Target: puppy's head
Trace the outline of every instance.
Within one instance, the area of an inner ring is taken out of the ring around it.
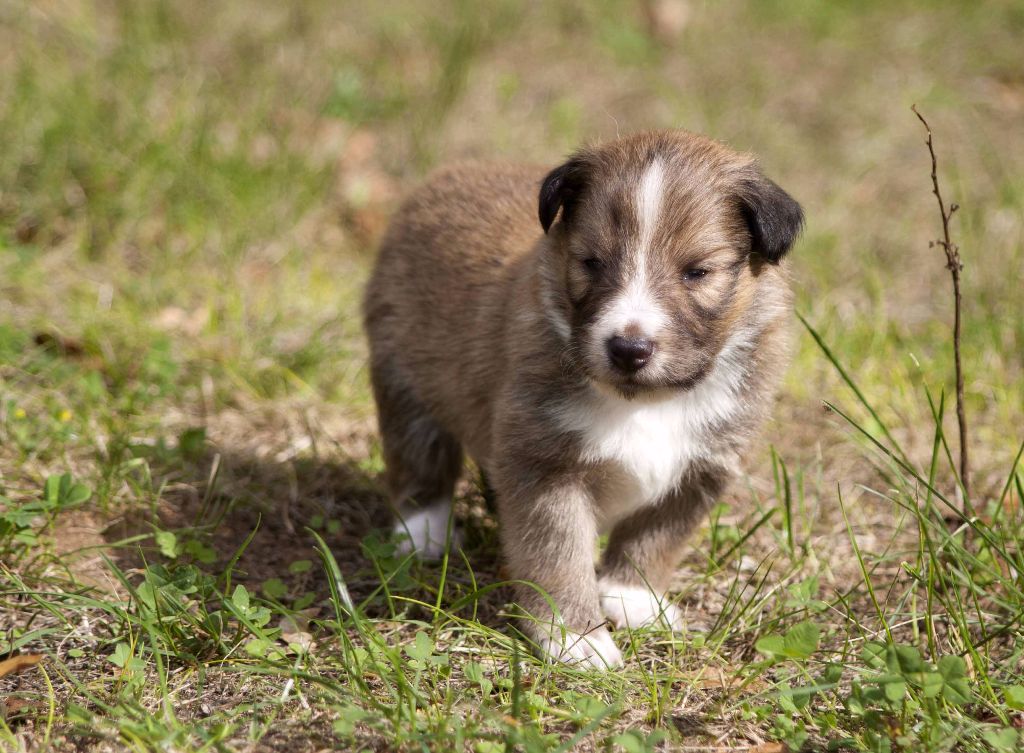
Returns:
[[[787,193],[761,173],[754,160],[703,137],[683,131],[641,134],[575,153],[570,160],[547,175],[540,188],[539,220],[550,241],[549,258],[545,259],[548,313],[567,341],[575,364],[592,381],[612,388],[627,397],[668,389],[686,389],[700,382],[713,367],[715,358],[732,333],[754,326],[767,309],[759,303],[767,278],[784,285],[775,268],[793,243],[803,224],[802,209]]]

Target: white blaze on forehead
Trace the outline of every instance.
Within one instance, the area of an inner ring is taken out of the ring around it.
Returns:
[[[663,197],[664,183],[664,169],[660,160],[655,159],[646,169],[641,179],[636,200],[636,206],[640,229],[639,259],[644,261],[651,244],[660,214]]]
[[[655,159],[643,172],[634,197],[634,202],[639,231],[636,238],[628,239],[630,246],[627,250],[627,276],[622,293],[612,301],[610,307],[602,314],[596,327],[598,346],[603,347],[603,341],[616,335],[621,335],[629,325],[635,325],[643,336],[654,337],[668,322],[668,317],[649,289],[648,259],[660,216],[664,190],[664,168],[661,160]]]

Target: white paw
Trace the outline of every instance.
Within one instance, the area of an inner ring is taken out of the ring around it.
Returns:
[[[398,538],[397,551],[400,556],[414,553],[423,560],[439,560],[444,554],[451,508],[451,501],[443,500],[426,507],[411,510],[393,526],[393,534]],[[453,550],[461,548],[462,538],[461,531],[453,526],[451,541]]]
[[[601,609],[617,629],[634,628],[651,625],[659,625],[680,632],[684,625],[682,612],[666,599],[645,588],[625,585],[602,581],[599,585]]]
[[[620,667],[623,663],[623,658],[610,633],[606,627],[602,626],[583,634],[554,629],[551,635],[542,637],[539,643],[540,654],[545,660],[588,668],[604,670]]]

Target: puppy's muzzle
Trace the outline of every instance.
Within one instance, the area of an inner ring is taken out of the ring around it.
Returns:
[[[619,370],[630,375],[639,371],[649,362],[654,351],[654,343],[650,339],[639,337],[632,337],[614,336],[607,341],[607,350],[611,363]]]

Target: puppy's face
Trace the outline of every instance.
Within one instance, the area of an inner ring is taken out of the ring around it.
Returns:
[[[762,175],[752,160],[705,138],[679,131],[640,135],[580,153],[549,174],[541,188],[539,216],[557,257],[549,260],[549,313],[567,340],[571,363],[592,381],[627,396],[695,386],[710,370],[725,341],[755,315],[756,279],[767,266],[777,264],[795,239],[803,220],[799,205],[783,190]]]

